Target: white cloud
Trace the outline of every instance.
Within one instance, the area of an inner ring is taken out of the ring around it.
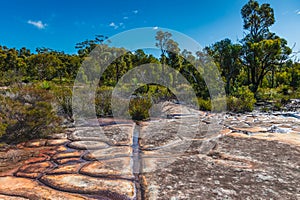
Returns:
[[[115,29],[121,28],[125,28],[125,24],[122,22],[118,24],[114,23],[116,22],[112,22],[108,25],[111,27]]]
[[[109,26],[114,28],[115,29],[116,29],[120,26],[118,26],[113,22],[112,21],[109,25]]]
[[[297,15],[300,15],[300,11],[299,12],[298,10]]]
[[[157,30],[158,28],[158,26],[153,27],[154,30]]]
[[[138,10],[131,11],[135,14],[139,13],[138,12]]]
[[[126,16],[122,18],[125,20],[127,20],[129,18]]]
[[[27,23],[36,27],[39,29],[46,29],[44,28],[48,25],[44,23],[40,20],[38,21],[28,20]]]
[[[124,29],[125,28],[125,24],[121,22],[120,24],[119,22],[119,27],[123,28]]]

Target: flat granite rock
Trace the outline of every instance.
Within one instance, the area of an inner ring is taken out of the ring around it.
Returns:
[[[54,159],[58,159],[71,158],[76,158],[81,157],[81,156],[83,152],[84,151],[74,151],[72,152],[65,152],[59,153],[53,156],[52,158]]]
[[[78,172],[82,165],[82,163],[77,163],[73,164],[67,164],[58,166],[55,168],[49,171],[47,171],[47,174],[74,174],[78,173]]]
[[[68,147],[75,149],[84,150],[89,150],[102,149],[107,148],[110,146],[107,143],[99,141],[75,141],[70,143],[69,142]]]
[[[104,149],[97,150],[91,151],[89,151],[89,153],[83,156],[83,159],[91,161],[99,160],[103,160],[108,159],[122,157],[130,157],[132,153],[132,151],[131,147],[127,146],[113,146],[115,147],[111,147]]]
[[[99,127],[79,127],[72,133],[68,136],[69,139],[75,141],[100,141],[105,142],[111,145],[131,145],[132,139],[133,130],[134,126],[129,124],[113,124],[115,125],[110,125]]]
[[[254,133],[263,132],[267,132],[267,128],[260,127],[256,126],[257,127],[232,127],[233,130],[234,128],[234,130],[243,132],[248,133]]]
[[[19,177],[36,178],[40,176],[41,174],[45,172],[49,169],[53,167],[55,165],[48,161],[44,162],[42,162],[30,164],[24,165],[20,167],[18,171],[17,171],[15,175]]]
[[[140,137],[139,144],[142,149],[149,149],[162,147],[175,142],[173,141],[178,141],[182,140],[179,130],[181,124],[175,120],[169,119],[163,119],[161,120],[144,123],[143,124],[140,131]]]
[[[135,195],[135,190],[134,183],[130,181],[126,180],[115,180],[99,178],[95,178],[87,176],[81,175],[69,174],[65,175],[46,175],[41,177],[41,181],[45,184],[49,186],[63,191],[72,192],[83,194],[95,194],[104,196],[113,199],[117,200],[130,199],[134,199]]]
[[[103,126],[102,129],[104,132],[104,134],[108,140],[107,140],[109,144],[114,145],[130,145],[132,144],[132,140],[133,134],[134,125],[121,124],[117,124],[115,125]]]
[[[25,173],[21,171],[19,171],[14,174],[16,177],[21,177],[26,178],[35,179],[41,176],[41,173]]]
[[[217,115],[212,117],[209,124],[200,121],[199,116],[190,117],[186,117],[178,119],[164,119],[142,123],[142,126],[140,130],[139,142],[141,149],[149,149],[164,148],[175,143],[182,141],[189,142],[195,140],[208,140],[219,137],[221,134],[222,127],[215,118]]]
[[[32,164],[24,165],[18,169],[20,170],[18,171],[21,171],[25,173],[40,173],[45,171],[45,170],[50,168],[54,166],[51,162],[47,161],[45,162],[36,163]]]
[[[207,155],[185,155],[177,157],[173,157],[173,162],[167,165],[165,164],[166,158],[148,158],[143,160],[145,172],[141,174],[144,188],[144,199],[238,199],[242,197],[246,199],[299,199],[300,195],[299,183],[300,175],[299,171],[300,161],[300,149],[278,142],[261,140],[250,138],[222,137],[219,142],[218,147]]]
[[[57,146],[56,151],[58,152],[62,152],[67,151],[67,147],[63,146]]]
[[[26,164],[30,164],[39,162],[43,162],[48,160],[51,158],[48,156],[44,155],[40,155],[38,158],[38,156],[30,158],[23,163]]]
[[[123,158],[116,158],[107,160],[97,161],[92,162],[87,164],[83,167],[81,168],[80,173],[83,174],[96,177],[106,177],[117,178],[130,179],[134,179],[134,178],[131,165],[131,158],[127,157]]]
[[[24,145],[26,147],[34,148],[39,147],[45,146],[45,145],[47,141],[46,139],[41,139],[39,140],[34,140],[26,142]]]
[[[47,200],[60,199],[70,199],[79,200],[90,199],[83,196],[76,194],[72,194],[59,191],[50,188],[42,185],[38,183],[33,180],[23,178],[6,176],[8,177],[0,177],[0,194],[2,195],[15,196],[22,198],[29,199],[43,199]]]
[[[77,158],[76,157],[72,158],[68,158],[58,159],[54,161],[60,165],[70,164],[81,163],[85,161],[78,157]]]
[[[0,193],[0,199],[3,200],[28,200],[28,198],[18,197],[6,195],[1,195]]]
[[[70,141],[67,139],[49,139],[48,141],[47,139],[46,145],[49,146],[57,146],[62,145]]]
[[[84,140],[91,141],[100,141],[107,140],[104,135],[102,130],[101,127],[77,127],[75,131],[71,132],[68,136],[68,139],[74,141],[80,141]]]

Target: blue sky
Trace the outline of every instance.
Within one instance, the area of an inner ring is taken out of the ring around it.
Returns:
[[[146,27],[162,27],[172,29],[183,33],[193,38],[203,46],[209,45],[227,37],[235,42],[243,37],[242,21],[240,13],[240,10],[247,0],[232,0],[228,1],[224,0],[196,0],[192,1],[188,0],[182,1],[177,0],[169,1],[154,0],[150,1],[142,0],[137,1],[131,0],[119,1],[115,0],[105,1],[87,0],[83,1],[73,0],[25,0],[1,1],[0,24],[0,45],[19,48],[24,46],[33,50],[37,47],[46,47],[71,53],[75,53],[75,44],[86,39],[93,39],[96,34],[102,34],[108,36],[112,36],[123,31],[135,28]],[[300,0],[259,0],[260,3],[270,3],[275,10],[276,24],[272,26],[271,31],[275,32],[280,36],[288,40],[290,46],[297,42],[297,44],[293,51],[300,51]]]

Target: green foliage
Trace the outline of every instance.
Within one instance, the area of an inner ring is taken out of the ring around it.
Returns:
[[[53,89],[53,96],[54,96],[57,108],[58,115],[62,116],[71,122],[73,122],[73,117],[72,98],[72,90],[70,87],[61,85],[62,86],[58,86]]]
[[[274,88],[259,88],[257,92],[256,97],[258,101],[268,101],[276,99],[279,99],[281,97],[277,90]]]
[[[149,109],[151,108],[152,104],[150,98],[146,97],[141,97],[143,98],[135,98],[130,101],[129,108],[129,113],[131,116],[133,120],[142,120],[149,119],[150,115],[149,114]]]
[[[269,27],[275,23],[274,12],[269,4],[264,4],[260,5],[256,0],[250,0],[241,10],[242,17],[244,21],[244,29],[249,32],[242,41],[243,43],[243,61],[245,66],[248,73],[248,85],[252,84],[251,90],[256,93],[264,78],[269,72],[272,72],[272,88],[274,85],[274,76],[275,72],[280,65],[284,62],[288,60],[288,57],[291,53],[291,49],[287,45],[287,41],[277,36],[269,31]]]
[[[49,90],[51,89],[51,85],[49,81],[43,81],[40,85],[41,90],[42,89]]]
[[[37,87],[31,86],[24,87],[14,88],[4,95],[0,96],[1,100],[0,111],[1,128],[1,132],[2,140],[6,141],[10,143],[16,143],[22,141],[44,137],[59,130],[58,126],[59,124],[59,118],[55,114],[52,108],[51,103],[51,95],[45,90],[38,89]]]
[[[101,116],[111,116],[112,114],[111,102],[113,87],[105,86],[103,86],[99,88],[98,87],[96,92],[95,103],[96,115],[100,117]]]
[[[241,68],[241,64],[240,57],[242,46],[238,44],[232,44],[231,40],[227,39],[224,39],[223,41],[217,42],[211,46],[206,48],[206,50],[209,54],[209,55],[213,57],[221,72],[221,75],[225,78],[226,86],[226,93],[230,95],[230,90],[240,72]]]
[[[169,101],[175,98],[174,94],[167,88],[163,86],[157,85],[148,85],[148,91],[146,91],[148,97],[152,97],[151,98],[154,103],[158,103],[164,101]]]
[[[211,102],[210,100],[206,100],[201,98],[198,98],[198,102],[199,110],[206,111],[211,111],[212,107]]]
[[[253,110],[254,109],[254,105],[256,101],[254,97],[254,93],[251,92],[248,87],[244,86],[240,88],[239,88],[235,94],[233,95],[235,96],[229,96],[227,99],[227,104],[228,110],[235,112],[249,112]]]

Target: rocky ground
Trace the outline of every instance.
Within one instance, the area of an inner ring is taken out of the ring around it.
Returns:
[[[65,133],[54,135],[48,139],[36,140],[23,143],[16,146],[0,150],[0,199],[150,199],[269,199],[300,199],[300,116],[294,113],[287,113],[263,114],[259,113],[241,114],[214,114],[197,111],[171,103],[166,103],[163,108],[166,117],[136,124],[130,121],[106,119],[99,120],[101,126],[86,124],[76,128],[70,128]]]

